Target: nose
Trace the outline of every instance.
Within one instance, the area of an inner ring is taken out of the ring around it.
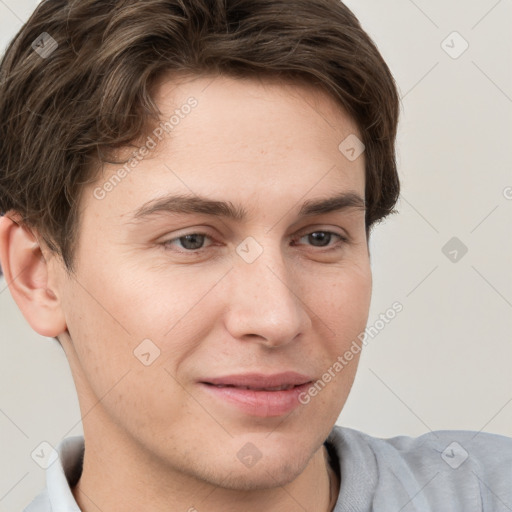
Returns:
[[[225,323],[230,334],[237,339],[256,342],[268,347],[279,347],[294,341],[299,334],[305,333],[312,323],[308,308],[302,299],[298,284],[299,280],[285,260],[279,248],[271,248],[267,246],[256,260],[251,263],[236,255],[234,259],[236,267],[230,272],[229,307]]]

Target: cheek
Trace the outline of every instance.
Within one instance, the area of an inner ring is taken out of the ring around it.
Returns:
[[[371,270],[369,264],[356,264],[333,270],[330,276],[321,280],[323,287],[316,289],[314,302],[316,311],[335,341],[336,350],[342,349],[344,345],[348,344],[363,331],[367,322],[371,300],[372,286]]]
[[[315,310],[319,312],[319,316],[316,320],[316,332],[325,334],[319,338],[323,344],[319,378],[314,387],[304,398],[308,405],[310,413],[321,425],[330,425],[336,421],[342,410],[353,385],[362,349],[361,335],[364,331],[367,322],[371,298],[372,280],[370,266],[360,265],[356,267],[341,269],[327,281],[331,284],[324,286],[325,293],[316,293]],[[320,352],[317,347],[311,347],[311,358],[318,357]]]
[[[150,272],[121,265],[116,267],[115,279],[111,278],[114,270],[106,265],[96,270],[92,264],[82,266],[77,282],[71,283],[63,300],[66,305],[66,319],[76,355],[74,365],[97,398],[106,394],[119,397],[117,384],[123,378],[123,385],[118,388],[123,389],[131,382],[125,403],[148,408],[153,399],[149,396],[147,404],[131,404],[150,389],[160,389],[168,397],[180,386],[171,379],[182,362],[191,354],[208,334],[211,324],[209,320],[215,316],[211,300],[201,300],[219,279],[216,275],[204,275],[202,280],[193,279],[191,270],[167,276],[163,280],[162,275],[156,277]]]
[[[115,287],[115,294],[104,292],[101,296],[99,289],[90,288],[96,295],[85,293],[79,285],[73,292],[73,309],[67,311],[68,328],[73,342],[73,349],[70,361],[85,414],[95,411],[88,419],[108,417],[120,426],[135,432],[143,429],[154,433],[160,424],[171,424],[180,420],[175,416],[178,409],[181,416],[191,414],[180,386],[175,379],[171,362],[185,357],[186,348],[177,336],[168,335],[166,344],[158,340],[153,343],[146,334],[152,330],[140,322],[141,316],[150,315],[151,305],[144,306],[149,312],[140,310],[144,305],[120,299],[123,295],[122,287]],[[118,319],[125,319],[122,326]],[[161,315],[169,321],[169,315]]]
[[[208,316],[207,305],[203,298],[216,293],[215,287],[225,272],[225,269],[207,271],[189,266],[173,266],[153,268],[146,266],[126,263],[118,268],[117,276],[123,276],[115,283],[115,287],[109,293],[108,301],[112,309],[116,311],[118,322],[124,326],[134,340],[149,338],[159,344],[165,345],[177,337],[186,337],[187,328],[190,328],[190,317],[198,314],[199,309],[203,315]]]
[[[104,333],[103,337],[109,336],[118,340],[119,350],[127,349],[131,353],[144,339],[149,339],[163,349],[163,341],[176,336],[176,332],[183,328],[183,321],[199,300],[214,283],[214,275],[211,283],[206,279],[198,281],[189,269],[181,269],[175,272],[157,272],[143,265],[134,263],[132,259],[120,258],[119,254],[115,255],[111,254],[106,263],[101,265],[92,260],[81,267],[80,281],[87,291],[85,295],[78,289],[81,296],[78,301],[88,321],[95,319],[94,325],[87,325],[87,332],[94,331],[98,334],[100,329]],[[120,343],[121,337],[125,343]]]

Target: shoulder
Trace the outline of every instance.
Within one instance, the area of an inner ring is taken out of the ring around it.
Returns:
[[[336,426],[331,433],[329,438],[343,458],[343,451],[349,445],[353,446],[349,452],[354,453],[354,449],[372,459],[370,465],[374,467],[377,481],[376,492],[383,488],[388,490],[395,489],[411,497],[411,502],[442,506],[442,502],[455,504],[451,510],[462,510],[479,502],[479,507],[471,510],[491,511],[512,510],[512,438],[492,433],[458,430],[445,430],[433,431],[416,437],[400,436],[389,438],[378,438],[350,428]]]
[[[346,427],[335,426],[329,437],[336,443],[336,439],[342,445],[347,442],[356,443],[367,446],[377,455],[388,455],[393,454],[413,465],[428,461],[437,463],[441,461],[450,468],[461,467],[467,462],[481,463],[491,468],[498,464],[507,464],[512,467],[512,438],[494,433],[460,430],[441,430],[429,432],[417,437],[403,435],[389,438],[378,438],[357,430]]]

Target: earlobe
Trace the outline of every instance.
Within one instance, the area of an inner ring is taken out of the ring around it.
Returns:
[[[0,259],[4,275],[11,294],[25,318],[33,329],[42,336],[54,337],[66,330],[66,324],[57,294],[49,287],[50,277],[49,273],[50,269],[45,258],[39,241],[30,230],[19,222],[19,217],[8,212],[0,220]]]

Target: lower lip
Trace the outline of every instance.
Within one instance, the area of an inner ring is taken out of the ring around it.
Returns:
[[[287,390],[275,391],[261,391],[232,387],[219,387],[203,383],[200,384],[210,394],[224,401],[233,405],[245,413],[249,415],[261,417],[272,417],[281,416],[289,413],[300,405],[299,396],[304,392],[308,390],[312,383],[310,382]]]

